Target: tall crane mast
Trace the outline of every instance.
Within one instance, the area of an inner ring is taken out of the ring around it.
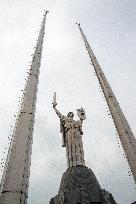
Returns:
[[[1,187],[0,204],[27,204],[30,170],[31,158],[31,153],[33,137],[33,130],[35,114],[36,102],[37,92],[39,77],[39,73],[41,62],[42,53],[44,37],[45,26],[46,18],[48,11],[45,11],[41,27],[38,38],[37,43],[30,68],[27,78],[25,88],[23,94],[20,109],[16,121],[15,126],[12,137],[4,170],[1,182]]]
[[[136,185],[136,139],[128,123],[124,114],[123,113],[121,108],[119,104],[105,75],[99,64],[97,59],[93,52],[81,27],[79,23],[78,26],[80,32],[86,48],[90,59],[94,68],[94,69],[100,85],[105,98],[111,114],[116,128],[118,134],[120,139],[121,144],[125,153],[126,158],[128,163],[134,180]]]

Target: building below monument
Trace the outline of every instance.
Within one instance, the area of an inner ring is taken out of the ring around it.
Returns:
[[[58,195],[51,199],[50,204],[117,204],[114,199],[112,195],[108,192],[106,190],[102,189],[97,179],[92,170],[85,166],[76,166],[74,167],[68,168],[64,173],[62,177],[59,190]]]

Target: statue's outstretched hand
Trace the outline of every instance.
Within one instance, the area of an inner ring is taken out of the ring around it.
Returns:
[[[53,104],[53,108],[56,108],[57,104]]]

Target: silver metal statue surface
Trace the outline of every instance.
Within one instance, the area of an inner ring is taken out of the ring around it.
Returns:
[[[82,124],[84,119],[85,120],[86,119],[85,112],[83,108],[79,109],[77,109],[77,114],[79,118],[78,122],[73,119],[74,115],[73,112],[69,112],[67,116],[62,115],[56,108],[57,105],[56,100],[56,93],[54,93],[53,102],[53,107],[56,113],[60,119],[60,131],[62,134],[62,146],[67,148],[66,149],[67,163],[68,167],[76,166],[81,165],[85,165],[84,155],[82,137],[83,133],[82,128]]]

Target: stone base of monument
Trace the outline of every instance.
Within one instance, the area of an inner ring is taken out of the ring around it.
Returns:
[[[67,169],[64,173],[62,177],[60,186],[59,190],[58,195],[51,199],[50,204],[117,204],[114,199],[112,195],[106,191],[102,189],[101,188],[99,183],[97,179],[92,170],[88,168],[85,166],[75,166],[77,167],[72,167]]]

